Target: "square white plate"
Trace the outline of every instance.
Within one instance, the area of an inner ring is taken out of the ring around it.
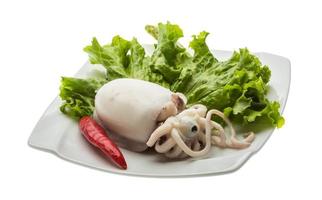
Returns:
[[[124,155],[128,165],[128,169],[124,170],[118,169],[105,158],[101,154],[98,150],[90,145],[82,136],[78,128],[78,124],[61,113],[59,109],[61,101],[58,96],[49,106],[33,130],[28,142],[31,147],[47,151],[52,153],[66,160],[79,164],[93,168],[115,173],[131,175],[145,176],[173,177],[218,174],[230,172],[238,169],[255,153],[260,150],[275,129],[270,127],[257,133],[256,138],[250,147],[242,150],[220,149],[216,147],[212,147],[211,151],[207,156],[200,159],[195,159],[191,158],[179,161],[164,161],[163,156],[153,152],[137,153],[125,149],[121,149]],[[271,87],[268,96],[271,99],[279,101],[281,106],[281,112],[283,112],[286,102],[290,85],[291,71],[290,61],[286,58],[272,54],[260,52],[261,53],[254,53],[258,56],[262,63],[268,65],[272,72],[271,79],[269,83]],[[94,73],[99,74],[99,66],[93,66],[87,62],[76,75],[78,77],[85,77]],[[214,55],[220,60],[229,58],[233,52],[213,50]],[[151,46],[146,46],[147,53],[151,51]]]

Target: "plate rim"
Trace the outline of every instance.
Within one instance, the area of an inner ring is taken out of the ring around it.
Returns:
[[[261,150],[276,129],[274,127],[265,140],[259,145],[255,148],[250,149],[241,156],[239,158],[235,163],[229,167],[219,172],[213,171],[207,171],[188,173],[186,172],[182,174],[164,173],[160,174],[152,173],[142,173],[116,169],[104,169],[100,167],[95,167],[63,154],[58,151],[58,148],[53,148],[33,143],[32,138],[35,129],[50,108],[52,104],[54,104],[57,99],[59,99],[59,95],[57,95],[44,111],[34,127],[28,139],[28,146],[41,151],[45,152],[50,153],[66,161],[86,167],[91,169],[95,169],[102,172],[107,172],[120,175],[143,177],[174,178],[194,177],[209,176],[221,175],[234,172],[241,168],[251,157]],[[287,72],[289,76],[288,83],[287,81],[288,86],[286,91],[284,103],[280,108],[280,113],[283,114],[288,101],[291,84],[291,61],[286,57],[270,53],[264,51],[252,52],[252,53],[259,56],[264,55],[272,56],[287,61],[287,65],[283,66],[287,68]],[[212,49],[211,51],[212,53],[216,52],[233,53],[233,51]],[[84,66],[88,65],[89,61],[86,61],[84,65],[78,70],[74,76],[76,76],[82,72]],[[144,45],[144,47],[148,47],[153,45]]]

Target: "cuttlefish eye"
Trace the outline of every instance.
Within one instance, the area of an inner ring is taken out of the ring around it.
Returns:
[[[187,130],[187,131],[184,135],[189,138],[192,138],[196,136],[198,132],[199,128],[197,124],[192,122],[191,122],[186,125],[188,125]]]
[[[194,124],[191,128],[191,132],[197,132],[198,131],[198,127],[195,125]]]
[[[196,136],[199,130],[199,128],[198,124],[197,124],[195,119],[191,117],[186,116],[182,118],[181,119],[181,130],[182,134],[186,137],[191,138]]]

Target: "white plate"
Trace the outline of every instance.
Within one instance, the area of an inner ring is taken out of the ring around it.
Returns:
[[[50,152],[66,160],[79,164],[93,168],[115,173],[142,176],[150,176],[171,177],[221,174],[234,171],[238,169],[255,153],[263,146],[273,132],[275,128],[270,128],[261,131],[256,134],[256,139],[249,148],[241,150],[223,149],[212,147],[211,152],[205,157],[201,159],[194,159],[192,158],[180,161],[164,161],[163,157],[153,152],[139,153],[132,152],[125,149],[121,149],[124,155],[128,165],[128,170],[121,170],[117,168],[102,156],[100,152],[85,141],[78,128],[78,124],[64,115],[59,110],[61,100],[57,97],[49,106],[35,127],[29,139],[29,146]],[[290,83],[291,69],[289,60],[283,57],[274,55],[267,53],[256,53],[262,63],[268,65],[273,73],[270,82],[271,89],[268,95],[270,99],[278,100],[281,105],[281,111],[282,113],[287,99]],[[94,73],[99,74],[99,67],[86,63],[75,76],[82,77],[87,76]],[[229,58],[233,52],[215,50],[213,52],[219,60]],[[146,46],[147,51],[151,52],[151,46]]]

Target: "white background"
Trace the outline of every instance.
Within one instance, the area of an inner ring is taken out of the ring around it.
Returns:
[[[322,33],[321,28],[322,8],[317,1],[225,1],[220,2],[199,0],[191,1],[160,0],[156,1],[123,1],[119,0],[109,1],[38,1],[34,0],[24,1],[10,0],[12,1],[0,1],[0,106],[0,122],[1,126],[0,151],[0,199],[94,199],[145,198],[158,199],[275,199],[321,199],[321,181],[322,177],[321,150],[322,135],[321,130]],[[152,39],[144,31],[145,24],[168,21],[179,24],[183,29],[187,38],[204,29],[212,33],[207,40],[211,48],[231,50],[246,46],[252,51],[264,51],[288,57],[292,63],[292,79],[290,92],[284,115],[287,124],[281,129],[276,131],[261,151],[254,156],[240,169],[233,173],[219,176],[175,179],[142,178],[117,175],[98,171],[76,165],[60,159],[50,154],[32,149],[26,144],[32,129],[48,105],[57,94],[61,75],[72,76],[87,59],[87,55],[81,49],[90,42],[92,36],[97,36],[100,41],[108,42],[114,34],[119,34],[129,39],[135,35],[142,43],[151,43]]]

